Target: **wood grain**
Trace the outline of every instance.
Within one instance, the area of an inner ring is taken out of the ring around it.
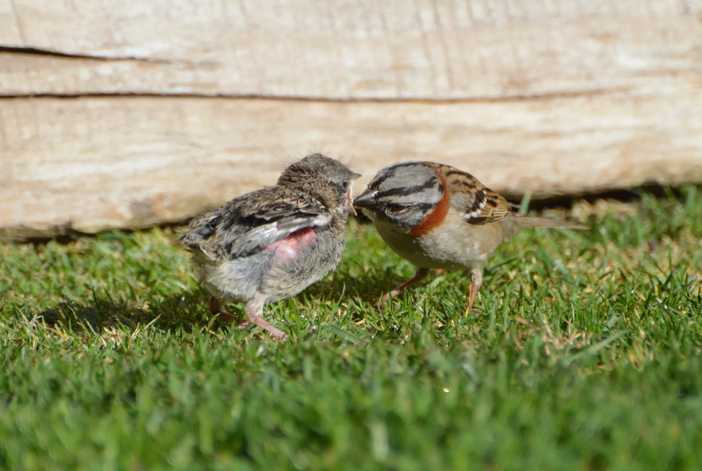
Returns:
[[[347,158],[364,174],[360,187],[382,166],[403,160],[424,159],[449,163],[471,172],[494,189],[515,196],[533,191],[535,197],[582,194],[653,183],[675,185],[702,180],[702,0],[391,0],[255,2],[251,0],[123,0],[112,2],[85,0],[0,0],[0,235],[13,238],[53,236],[73,230],[89,232],[180,221],[244,192],[271,182],[286,164],[312,150]]]
[[[498,99],[580,93],[618,89],[654,90],[657,78],[682,73],[702,73],[702,0],[519,0],[430,0],[402,1],[299,0],[284,2],[173,0],[125,0],[105,5],[91,0],[0,0],[0,46],[20,48],[0,55],[0,95],[170,94],[281,97],[321,99]],[[32,54],[21,53],[22,48],[31,49]]]
[[[470,103],[376,102],[315,102],[298,100],[148,97],[33,98],[0,100],[0,230],[6,238],[50,236],[72,231],[95,232],[111,228],[131,228],[184,220],[241,193],[274,182],[282,167],[311,151],[321,151],[346,161],[364,175],[357,186],[357,194],[380,167],[404,160],[432,160],[454,165],[472,173],[495,190],[515,196],[532,191],[536,197],[601,191],[653,183],[668,185],[702,180],[702,107],[689,106],[702,100],[702,89],[680,78],[670,83],[664,96],[633,96],[628,91],[577,97]]]

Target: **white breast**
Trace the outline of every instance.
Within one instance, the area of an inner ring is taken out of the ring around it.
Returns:
[[[409,230],[398,227],[381,218],[371,217],[376,228],[383,239],[395,252],[415,265],[424,268],[439,268],[447,270],[471,269],[481,266],[498,245],[502,242],[502,229],[499,224],[491,224],[479,226],[474,226],[466,223],[461,217],[450,211],[447,219],[443,225],[432,233],[418,237],[411,235]]]

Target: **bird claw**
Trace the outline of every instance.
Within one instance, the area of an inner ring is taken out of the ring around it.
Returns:
[[[221,311],[214,315],[228,322],[232,323],[236,320],[235,316],[225,311]]]
[[[280,333],[275,333],[271,331],[269,331],[269,332],[272,337],[282,341],[286,341],[288,338],[288,334],[285,333],[281,331],[278,332]]]
[[[391,293],[386,293],[386,294],[382,296],[374,306],[375,311],[383,312],[385,308],[386,304],[394,295]]]
[[[237,328],[238,326],[239,330],[243,330],[247,328],[250,324],[247,320],[243,319],[239,319],[237,322]]]
[[[220,311],[216,316],[233,325],[236,325],[240,330],[244,330],[250,325],[249,321],[239,316],[232,315],[231,313],[224,311]]]
[[[272,337],[284,341],[288,339],[288,334],[277,328],[266,321],[260,317],[256,316],[252,317],[249,317],[249,322],[257,326],[268,333]]]

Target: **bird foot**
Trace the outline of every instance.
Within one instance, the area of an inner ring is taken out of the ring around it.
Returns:
[[[235,316],[225,311],[221,311],[217,313],[214,315],[228,322],[232,323],[236,320]]]
[[[392,291],[382,296],[374,306],[375,311],[383,312],[386,305],[390,300],[392,298],[395,296]]]
[[[409,280],[403,283],[388,293],[385,294],[378,302],[375,307],[375,310],[382,311],[386,303],[392,298],[396,297],[408,288],[426,277],[429,271],[428,269],[424,268],[418,268],[414,276]]]
[[[270,329],[266,329],[272,337],[278,339],[282,341],[286,341],[288,337],[288,334],[272,326],[270,326],[271,328]]]
[[[235,325],[241,330],[245,329],[250,325],[249,321],[239,316],[232,315],[231,313],[224,311],[220,311],[216,316],[231,324]]]
[[[272,337],[283,341],[287,340],[288,336],[287,334],[269,323],[262,318],[258,316],[252,316],[254,317],[249,317],[249,321],[260,328],[268,332]]]
[[[239,329],[245,329],[249,324],[248,320],[241,318],[243,317],[232,315],[231,313],[221,310],[221,305],[219,299],[213,296],[208,300],[208,309],[211,315],[215,317],[218,317],[231,324],[235,324],[236,323]]]

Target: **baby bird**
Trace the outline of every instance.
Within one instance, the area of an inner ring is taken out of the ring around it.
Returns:
[[[236,198],[191,222],[192,231],[179,238],[191,253],[198,280],[212,295],[209,304],[211,315],[222,314],[232,319],[231,315],[220,311],[219,300],[224,298],[246,302],[245,312],[248,321],[267,331],[273,337],[285,340],[287,335],[262,318],[264,305],[296,295],[310,285],[318,281],[339,264],[345,247],[345,227],[349,213],[355,214],[351,201],[352,182],[360,176],[336,160],[320,154],[312,154],[287,167],[280,176],[275,186],[260,189]]]
[[[402,162],[381,169],[364,192],[354,202],[371,220],[384,241],[398,254],[418,267],[415,276],[385,295],[378,304],[382,308],[384,302],[426,277],[429,269],[468,270],[471,275],[471,287],[467,313],[471,311],[476,296],[483,280],[482,266],[495,249],[503,242],[512,238],[521,227],[538,227],[588,229],[583,226],[558,222],[542,218],[519,216],[512,212],[510,203],[500,195],[486,187],[470,174],[450,166],[432,162]]]

